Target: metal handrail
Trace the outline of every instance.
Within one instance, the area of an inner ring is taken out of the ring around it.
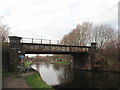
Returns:
[[[30,38],[22,38],[21,43],[25,43],[23,42],[28,43],[34,43],[47,44],[59,44],[60,41],[59,40],[55,40],[43,39]]]

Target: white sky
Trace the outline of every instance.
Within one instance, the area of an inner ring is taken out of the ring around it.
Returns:
[[[95,23],[95,24],[99,24],[103,23],[106,24],[110,24],[115,28],[117,28],[118,16],[118,1],[120,0],[0,0],[0,16],[4,16],[4,18],[2,20],[3,23],[8,25],[10,28],[10,35],[21,36],[19,37],[38,38],[51,39],[55,40],[60,39],[66,34],[76,27],[77,24],[80,24],[85,21],[89,21]]]

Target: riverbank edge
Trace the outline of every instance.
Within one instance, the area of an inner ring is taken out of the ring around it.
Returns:
[[[15,72],[2,72],[1,76],[2,74],[2,78],[4,78],[8,76],[15,75],[17,73]]]
[[[75,67],[70,67],[73,69],[78,69],[82,71],[86,71],[95,72],[103,72],[116,73],[120,73],[120,71],[116,71],[104,70],[97,70],[99,71],[88,69],[87,69],[75,68],[77,67],[73,68]]]
[[[25,76],[19,75],[16,77],[20,78],[24,78],[28,84],[28,86],[29,84],[31,88],[36,89],[40,89],[41,88],[42,89],[47,88],[48,89],[55,90],[53,87],[48,85],[42,78],[39,72],[36,70],[32,68],[31,67],[31,71],[34,73],[31,75]],[[38,87],[32,85],[35,85],[35,83],[39,83],[40,84],[44,86],[42,87],[40,87],[36,86]],[[33,80],[34,81],[35,78],[37,80],[34,82],[31,81]],[[36,78],[36,76],[37,76],[37,77]]]
[[[67,65],[71,68],[74,69],[78,69],[84,71],[99,72],[105,72],[116,73],[120,73],[120,71],[116,71],[106,70],[99,70],[95,71],[97,70],[85,69],[84,67],[84,69],[77,67],[72,67],[70,66],[70,62],[66,63],[68,64],[62,63],[57,63],[57,61],[53,62],[45,61],[42,62],[46,62],[52,64],[63,65]],[[35,64],[34,62],[33,64]]]
[[[71,63],[67,61],[46,61],[49,63],[56,64],[60,64],[69,65]]]
[[[65,65],[70,65],[70,62],[60,63],[60,60],[59,62],[55,61],[42,61],[40,62],[44,62],[52,64]],[[32,64],[39,64],[39,62],[35,62]]]
[[[87,69],[83,68],[85,69],[75,67],[71,67],[70,64],[70,62],[66,63],[68,64],[64,63],[57,63],[57,61],[53,62],[46,61],[48,62],[48,63],[61,65],[68,65],[70,68],[77,69],[84,71],[99,72],[105,72],[116,73],[120,73],[120,71],[116,71],[106,70],[96,70],[98,71],[90,69]],[[67,62],[67,61],[66,60],[66,62]]]

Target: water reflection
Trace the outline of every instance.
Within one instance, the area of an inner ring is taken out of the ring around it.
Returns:
[[[119,87],[120,89],[120,74],[116,73],[106,73],[108,72],[97,73],[85,71],[82,71],[78,69],[72,69],[67,66],[63,65],[53,64],[51,64],[43,62],[42,63],[31,66],[35,69],[38,70],[42,77],[44,81],[48,84],[57,88],[59,87],[61,88],[65,87],[68,88],[117,88]]]
[[[42,78],[47,84],[52,86],[57,85],[63,84],[69,82],[67,81],[71,81],[68,79],[72,79],[67,77],[70,76],[68,75],[73,76],[69,74],[67,70],[69,69],[67,69],[68,67],[67,66],[52,64],[51,64],[44,62],[39,63],[41,64],[35,64],[31,66],[40,73]]]

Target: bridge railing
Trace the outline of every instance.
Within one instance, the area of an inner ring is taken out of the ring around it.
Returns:
[[[32,43],[45,44],[60,44],[60,41],[58,40],[54,40],[42,39],[29,38],[22,38],[21,41],[21,43]]]

